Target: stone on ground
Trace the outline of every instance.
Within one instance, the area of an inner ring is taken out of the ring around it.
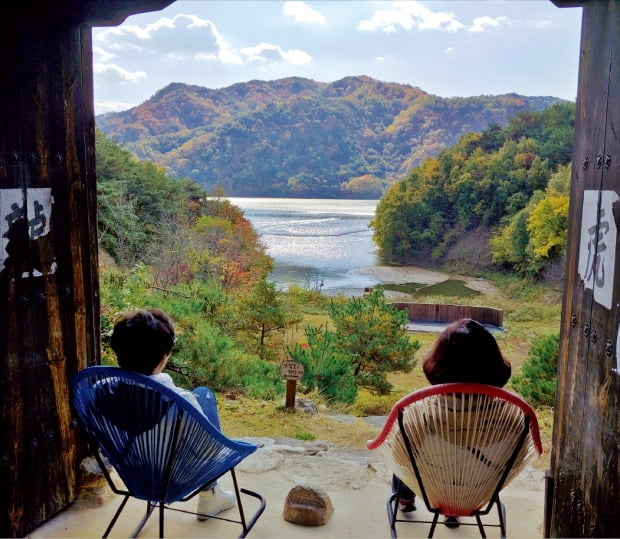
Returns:
[[[307,485],[296,485],[289,493],[285,501],[283,513],[283,518],[290,522],[306,526],[320,526],[326,524],[334,510],[331,500],[326,492],[321,488],[315,485],[305,484]]]

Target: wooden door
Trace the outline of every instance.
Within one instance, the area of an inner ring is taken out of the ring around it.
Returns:
[[[618,230],[620,226],[620,64],[620,7],[617,1],[584,2],[570,206],[569,242],[561,334],[560,357],[558,368],[558,393],[556,402],[547,529],[548,535],[560,537],[620,537],[620,521],[617,516],[620,499],[618,473],[619,358],[620,276]]]
[[[99,362],[99,303],[98,299],[94,113],[93,98],[91,25],[119,24],[128,14],[164,8],[173,0],[61,0],[50,2],[25,0],[4,8],[0,36],[0,233],[0,537],[23,536],[75,500],[79,488],[78,465],[85,452],[72,419],[69,401],[69,379],[81,368]]]
[[[96,214],[94,156],[94,120],[83,113],[92,108],[90,68],[82,71],[82,51],[90,51],[90,28],[85,34],[79,24],[48,25],[29,18],[27,23],[17,19],[6,23],[0,43],[2,76],[0,105],[0,329],[0,536],[22,536],[76,499],[78,451],[69,402],[68,381],[72,373],[99,360]],[[88,54],[85,65],[93,65]]]

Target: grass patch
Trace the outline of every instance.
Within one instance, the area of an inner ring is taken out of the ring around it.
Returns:
[[[218,395],[218,406],[223,433],[232,438],[253,437],[266,437],[273,438],[284,437],[307,440],[326,440],[338,445],[365,448],[367,440],[375,438],[377,429],[360,418],[352,424],[344,423],[325,413],[308,414],[295,410],[286,410],[276,402],[255,400],[245,397],[238,397],[234,400],[230,400],[222,395]]]
[[[425,287],[419,291],[419,294],[442,296],[461,298],[467,298],[481,295],[479,294],[481,293],[466,286],[464,281],[456,279],[451,279],[431,285]]]
[[[413,282],[409,283],[403,283],[399,284],[393,283],[381,284],[376,287],[385,290],[414,295],[421,289],[429,285],[418,283]]]
[[[351,407],[350,411],[352,414],[362,417],[379,415],[377,416],[388,415],[395,401],[397,400],[393,394],[380,396],[374,395],[367,390],[361,388],[354,403]]]
[[[449,279],[439,283],[429,285],[412,282],[399,284],[384,284],[377,287],[385,290],[413,295],[414,296],[422,295],[433,296],[445,296],[459,298],[466,298],[479,296],[480,292],[467,287],[464,281],[457,279]]]
[[[299,440],[306,441],[312,441],[316,440],[316,436],[313,434],[309,432],[303,431],[299,431],[295,433],[294,438]]]

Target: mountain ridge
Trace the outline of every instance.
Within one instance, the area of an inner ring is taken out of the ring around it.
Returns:
[[[190,178],[209,190],[220,187],[230,196],[278,196],[378,198],[386,187],[407,173],[424,159],[452,145],[466,132],[481,132],[494,122],[503,127],[511,117],[521,112],[541,110],[564,100],[550,96],[523,96],[513,93],[503,95],[443,98],[406,84],[384,82],[360,74],[326,84],[298,76],[268,81],[255,80],[216,89],[176,82],[161,89],[142,104],[125,111],[96,116],[97,126],[139,157],[149,159],[169,170],[171,174]]]

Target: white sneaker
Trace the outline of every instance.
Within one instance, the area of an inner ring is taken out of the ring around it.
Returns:
[[[200,492],[198,501],[197,510],[198,514],[196,518],[200,521],[208,520],[209,516],[214,516],[221,512],[230,509],[236,505],[236,496],[231,492],[222,490],[220,486],[216,484],[213,488],[206,490]]]

